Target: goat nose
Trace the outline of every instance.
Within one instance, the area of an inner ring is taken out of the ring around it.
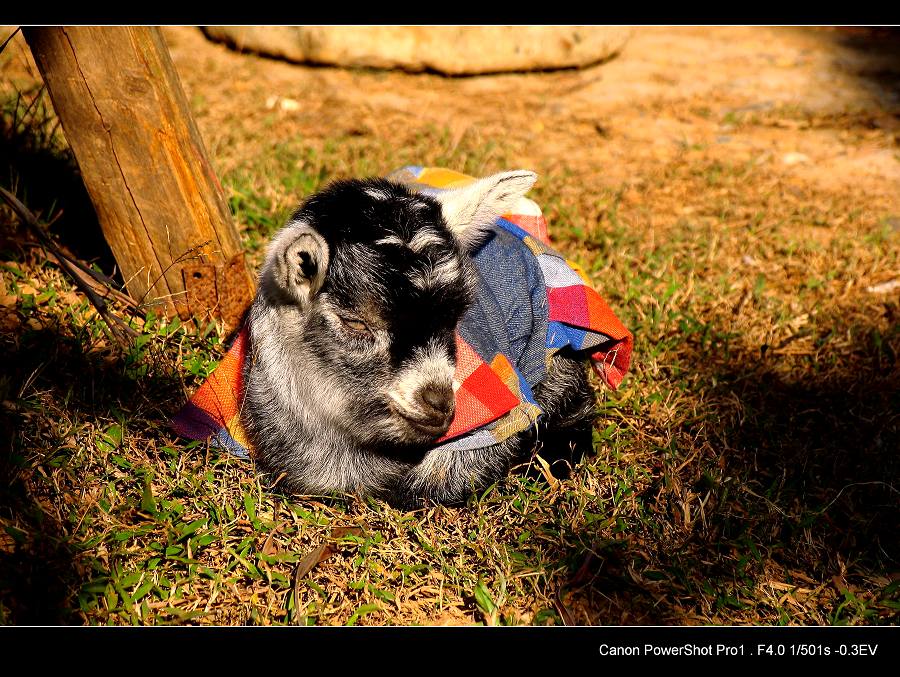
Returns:
[[[453,413],[455,406],[454,394],[452,390],[449,386],[435,386],[431,385],[422,389],[419,393],[419,397],[423,404],[429,409],[439,416],[448,416]]]

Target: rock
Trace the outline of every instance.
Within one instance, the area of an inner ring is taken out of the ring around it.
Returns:
[[[202,29],[208,38],[226,43],[232,47],[301,63],[403,70],[415,72],[432,71],[448,75],[465,75],[517,71],[543,70],[586,66],[612,57],[622,49],[630,34],[626,27],[536,26],[209,26]]]
[[[272,109],[278,106],[281,110],[288,111],[298,111],[301,107],[300,102],[294,99],[275,96],[270,96],[266,101],[266,109]]]
[[[878,294],[886,294],[898,289],[900,289],[900,279],[895,279],[884,283],[866,287],[868,292]]]
[[[789,152],[782,157],[782,162],[787,165],[792,165],[802,163],[809,163],[810,159],[807,155],[797,152]]]

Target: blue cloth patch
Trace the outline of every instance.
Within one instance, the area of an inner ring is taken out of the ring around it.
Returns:
[[[474,304],[464,316],[458,328],[459,335],[471,345],[485,362],[490,363],[498,353],[503,353],[531,388],[546,377],[547,328],[548,324],[546,287],[537,259],[520,238],[508,231],[506,224],[524,233],[521,229],[499,218],[491,236],[473,256],[481,279]]]

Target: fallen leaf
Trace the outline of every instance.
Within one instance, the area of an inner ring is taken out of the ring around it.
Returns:
[[[269,556],[273,555],[278,554],[279,550],[276,544],[274,544],[273,538],[276,531],[272,531],[269,535],[264,544],[261,550],[262,554]]]
[[[587,582],[598,573],[600,567],[595,565],[597,558],[592,552],[588,552],[578,570],[569,582],[568,585],[575,587],[585,584]]]
[[[65,303],[70,306],[75,305],[80,305],[82,302],[82,297],[77,294],[77,293],[69,291],[59,293],[59,298]]]
[[[848,587],[846,582],[839,576],[836,575],[831,578],[832,582],[839,593],[844,594],[848,591]]]
[[[553,600],[554,606],[564,625],[569,626],[576,624],[572,615],[565,605],[564,599],[559,589],[556,589]]]
[[[305,555],[298,563],[294,573],[295,587],[297,582],[305,576],[318,564],[331,556],[337,552],[337,548],[332,544],[328,543],[323,543]]]
[[[349,535],[359,537],[361,538],[365,536],[365,532],[363,528],[359,527],[335,527],[331,532],[331,537],[334,539],[338,539]]]
[[[300,582],[317,564],[326,559],[336,552],[336,548],[331,544],[323,543],[311,551],[299,561],[294,571],[292,586],[292,592],[294,603],[294,614],[298,614],[297,610],[301,608],[300,595]]]
[[[795,578],[797,578],[806,582],[814,585],[818,585],[817,581],[811,578],[802,572],[796,571],[789,571],[790,575]]]

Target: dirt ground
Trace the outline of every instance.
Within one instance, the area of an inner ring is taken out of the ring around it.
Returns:
[[[694,162],[756,163],[776,175],[826,191],[863,193],[875,200],[895,200],[900,181],[898,99],[898,45],[895,34],[885,33],[878,41],[864,40],[852,30],[742,27],[696,28],[637,27],[622,53],[609,62],[583,70],[461,78],[304,67],[240,54],[208,41],[195,28],[173,27],[164,31],[184,85],[194,100],[202,132],[224,172],[253,153],[240,142],[263,148],[297,135],[316,141],[343,135],[381,137],[399,145],[427,124],[448,129],[451,149],[471,129],[484,139],[501,139],[515,150],[507,160],[545,175],[576,174],[578,188],[626,183],[635,189],[629,201],[647,202],[642,186],[665,166],[686,155]],[[282,98],[297,102],[296,110],[283,110]],[[661,220],[671,215],[657,206],[652,212]],[[675,211],[691,208],[680,199]]]
[[[426,164],[454,152],[463,139],[489,146],[502,145],[507,165],[533,169],[545,178],[542,185],[564,202],[571,197],[593,217],[598,209],[589,196],[611,186],[622,190],[623,207],[637,209],[651,228],[679,215],[701,216],[710,196],[682,182],[665,182],[666,171],[675,165],[751,164],[769,185],[746,185],[747,190],[766,192],[777,182],[821,195],[823,209],[839,209],[843,198],[861,199],[869,206],[895,210],[899,175],[900,46],[892,29],[736,27],[636,27],[623,51],[609,62],[581,70],[450,78],[435,75],[301,66],[237,52],[208,40],[194,27],[165,27],[164,34],[207,146],[221,176],[266,159],[282,144],[298,139],[315,148],[335,139],[376,139],[396,149],[415,145],[425,129],[440,129],[442,146],[416,163]],[[20,35],[8,48],[19,55],[4,66],[4,77],[21,84],[38,77]],[[392,171],[390,159],[375,158],[372,173]],[[489,150],[480,163],[484,168],[496,163]]]

